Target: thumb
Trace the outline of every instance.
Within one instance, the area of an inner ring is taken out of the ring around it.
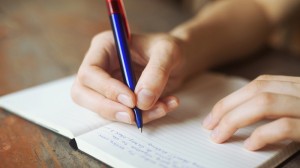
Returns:
[[[154,105],[161,95],[168,81],[170,73],[177,62],[178,58],[175,58],[178,56],[177,51],[177,46],[173,40],[167,39],[159,39],[150,45],[153,45],[149,51],[150,56],[149,61],[141,75],[138,82],[136,86],[135,92],[137,95],[137,107],[143,110],[149,110]]]

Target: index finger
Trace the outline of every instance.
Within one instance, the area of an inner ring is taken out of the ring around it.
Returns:
[[[115,62],[112,60],[108,61],[108,59],[116,57],[116,50],[114,46],[113,35],[111,31],[107,31],[99,34],[94,37],[91,42],[90,47],[87,52],[82,63],[82,66],[95,66],[100,67],[107,70],[109,67],[108,63],[111,62]]]
[[[260,94],[256,96],[248,101],[240,105],[225,115],[221,120],[218,125],[212,133],[212,137],[215,142],[220,143],[225,141],[231,137],[239,128],[242,128],[264,119],[269,118],[293,117],[300,118],[299,110],[300,106],[299,102],[299,98],[292,96],[268,93],[263,93],[265,94]]]
[[[137,106],[143,110],[147,110],[151,108],[160,97],[165,88],[172,70],[178,63],[180,61],[178,55],[178,47],[175,41],[171,39],[160,39],[156,41],[155,40],[155,44],[151,44],[151,48],[149,51],[150,58],[148,63],[145,68],[140,77],[136,87],[135,92],[137,95]]]
[[[123,82],[119,80],[114,78],[119,71],[119,63],[117,59],[116,50],[114,46],[114,41],[112,32],[106,32],[95,36],[81,66],[78,73],[79,82],[83,85],[97,92],[103,96],[109,99],[123,104],[129,107],[134,107],[135,101],[135,95]]]
[[[203,126],[208,129],[212,129],[215,128],[218,123],[222,118],[224,115],[245,102],[257,95],[261,93],[274,93],[288,95],[298,97],[300,96],[300,83],[285,81],[280,80],[280,81],[274,80],[277,78],[273,78],[273,80],[260,80],[260,76],[259,78],[253,81],[244,87],[229,95],[221,100],[213,107],[212,111],[209,115],[205,121]]]

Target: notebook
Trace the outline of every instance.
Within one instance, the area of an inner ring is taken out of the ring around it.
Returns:
[[[277,145],[269,146],[259,151],[254,152],[243,149],[243,141],[250,135],[251,131],[261,123],[245,128],[241,129],[227,142],[223,144],[217,144],[210,141],[210,131],[206,130],[201,127],[202,120],[212,107],[219,99],[245,85],[247,81],[241,78],[225,76],[217,74],[204,74],[193,79],[186,83],[176,94],[181,99],[181,104],[179,108],[165,117],[145,125],[142,133],[137,129],[135,125],[131,125],[108,121],[102,118],[97,114],[91,111],[85,109],[73,103],[70,97],[70,89],[75,77],[73,76],[62,79],[24,90],[4,96],[0,98],[0,107],[1,107],[15,114],[73,140],[73,146],[75,143],[80,150],[101,161],[113,167],[129,168],[134,167],[169,168],[183,167],[190,168],[208,168],[229,167],[233,168],[260,167],[273,167],[277,165],[299,150],[299,145],[293,142],[287,141]]]

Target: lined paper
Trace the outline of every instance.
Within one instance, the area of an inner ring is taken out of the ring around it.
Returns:
[[[232,79],[221,76],[203,76],[197,80],[189,83],[177,94],[181,100],[181,107],[171,115],[146,125],[143,129],[143,133],[140,133],[135,126],[117,123],[110,124],[88,133],[81,136],[76,139],[80,149],[105,162],[115,167],[146,167],[163,168],[174,167],[199,168],[210,167],[214,168],[223,167],[244,167],[257,167],[263,164],[278,154],[284,145],[289,142],[277,146],[273,146],[257,152],[248,151],[243,148],[243,142],[250,134],[254,128],[261,124],[261,123],[239,130],[226,144],[217,144],[210,141],[210,131],[201,128],[201,123],[204,117],[218,100],[229,93],[248,83],[244,80],[233,78]]]
[[[171,117],[167,117],[163,119],[152,123],[145,127],[142,134],[133,126],[116,123],[104,126],[96,130],[80,136],[77,141],[80,149],[86,150],[95,157],[106,162],[107,160],[98,155],[109,155],[114,157],[120,163],[125,162],[133,167],[144,167],[142,166],[163,168],[170,167],[186,167],[195,168],[210,167],[214,168],[221,167],[257,167],[271,158],[279,151],[279,148],[275,148],[264,151],[257,152],[253,152],[243,149],[243,140],[248,136],[251,129],[240,130],[231,141],[225,144],[215,144],[209,140],[210,132],[201,128],[197,119],[191,120],[187,123],[181,123],[177,120]],[[124,165],[111,165],[114,167],[124,167]],[[95,151],[93,152],[88,151],[89,148]]]

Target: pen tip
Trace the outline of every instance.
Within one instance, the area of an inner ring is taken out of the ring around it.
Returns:
[[[140,128],[141,132],[142,134],[142,128]]]

